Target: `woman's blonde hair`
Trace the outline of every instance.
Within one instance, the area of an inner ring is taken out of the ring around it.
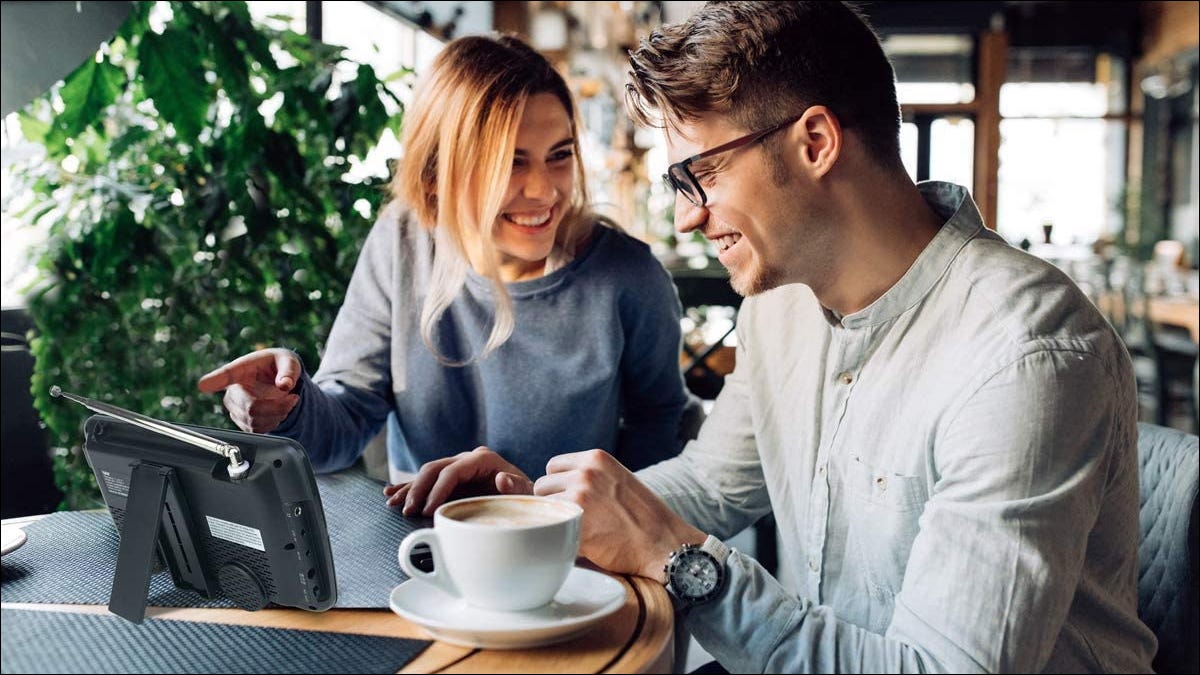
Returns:
[[[406,110],[402,142],[406,152],[391,185],[391,195],[408,205],[418,222],[434,232],[434,256],[430,290],[422,308],[420,328],[423,341],[441,363],[462,366],[495,351],[511,336],[514,322],[512,301],[499,274],[499,254],[491,235],[511,177],[517,131],[530,96],[550,92],[560,100],[571,120],[574,155],[575,188],[556,234],[556,244],[573,257],[591,219],[580,153],[577,111],[564,79],[543,56],[516,38],[470,36],[453,41],[444,48],[416,88],[412,105]],[[477,242],[481,250],[473,251],[483,267],[479,272],[491,281],[496,302],[491,332],[481,352],[455,361],[440,352],[434,334],[441,318],[462,289],[470,263],[467,248]]]

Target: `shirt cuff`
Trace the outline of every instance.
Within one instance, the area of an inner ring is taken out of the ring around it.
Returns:
[[[681,616],[682,622],[699,644],[730,672],[763,672],[769,659],[778,647],[783,635],[793,630],[803,617],[805,604],[788,591],[756,561],[732,548],[726,566],[728,577],[724,590],[714,599],[691,608]]]

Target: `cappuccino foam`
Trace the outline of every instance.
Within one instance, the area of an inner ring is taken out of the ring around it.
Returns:
[[[571,509],[546,501],[534,499],[502,499],[467,502],[447,509],[444,513],[445,517],[461,522],[498,526],[519,527],[529,527],[553,524],[567,520],[574,515]]]

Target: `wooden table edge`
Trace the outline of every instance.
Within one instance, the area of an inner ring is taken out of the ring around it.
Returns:
[[[437,641],[420,627],[398,616],[387,608],[335,608],[322,612],[306,612],[292,608],[273,608],[250,612],[235,608],[202,608],[148,607],[147,618],[203,622],[215,622],[238,625],[333,632],[427,640],[432,643],[397,672],[402,673],[436,673],[467,660],[481,650]],[[674,657],[674,610],[665,588],[658,582],[636,575],[621,575],[605,572],[622,581],[633,593],[639,606],[638,625],[625,645],[599,673],[672,673]],[[0,607],[11,609],[99,614],[108,614],[107,605],[11,602],[2,601]],[[5,519],[4,525],[23,527],[49,514]]]
[[[639,620],[641,625],[622,654],[601,672],[612,673],[673,673],[674,657],[674,608],[662,583],[643,577],[630,575],[624,577],[638,596],[642,612]]]

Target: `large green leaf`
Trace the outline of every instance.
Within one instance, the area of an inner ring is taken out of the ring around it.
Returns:
[[[250,69],[247,60],[257,57],[242,46],[251,43],[250,36],[257,37],[263,51],[269,56],[269,49],[263,36],[255,32],[252,24],[245,24],[237,18],[241,13],[228,12],[219,20],[204,7],[196,3],[185,2],[178,5],[190,29],[196,33],[198,44],[207,45],[212,49],[213,69],[219,79],[219,85],[225,89],[227,96],[240,104],[257,105],[252,99],[256,96],[250,86]]]
[[[206,123],[211,97],[210,89],[206,83],[202,55],[192,32],[170,27],[161,34],[146,32],[138,48],[138,71],[142,78],[145,91],[163,118],[173,124],[183,140],[194,143]]]
[[[44,143],[47,135],[50,130],[50,123],[32,116],[24,112],[18,113],[19,122],[22,134],[26,140],[35,143]]]
[[[269,44],[272,38],[279,39],[275,32],[255,25],[252,21],[246,2],[220,3],[228,9],[220,20],[222,30],[228,39],[236,42],[249,58],[257,61],[265,67],[275,67],[275,60],[271,53]]]
[[[76,137],[88,127],[99,124],[103,119],[102,111],[114,102],[124,83],[124,72],[105,58],[98,62],[94,59],[90,59],[68,76],[60,92],[64,110],[55,117],[52,127],[45,137],[47,145],[56,155],[65,149],[65,139]]]

